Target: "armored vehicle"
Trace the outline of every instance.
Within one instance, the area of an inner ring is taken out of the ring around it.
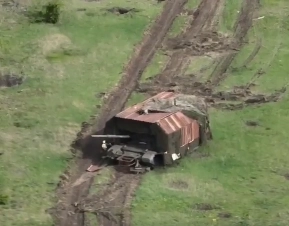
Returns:
[[[131,171],[142,172],[152,169],[158,166],[166,166],[171,165],[179,159],[187,155],[189,152],[194,151],[199,147],[206,144],[208,140],[212,138],[207,110],[207,106],[204,99],[190,95],[179,94],[172,92],[162,92],[138,104],[129,107],[116,115],[110,120],[106,124],[103,135],[91,135],[96,138],[104,138],[103,143],[103,148],[106,153],[105,158],[115,160],[118,164],[128,166]],[[95,167],[91,166],[87,171],[94,171]]]

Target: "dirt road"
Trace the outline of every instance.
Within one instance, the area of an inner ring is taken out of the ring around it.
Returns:
[[[194,14],[192,19],[191,24],[184,33],[174,39],[170,41],[178,45],[182,44],[180,43],[185,43],[193,39],[205,30],[212,29],[212,24],[214,20],[216,12],[220,6],[221,0],[212,1],[210,0],[203,0],[198,7]],[[183,48],[173,53],[169,61],[161,74],[158,79],[164,81],[165,81],[177,75],[180,76],[186,71],[186,67],[189,63],[189,58],[187,52],[188,48]]]
[[[95,174],[91,173],[84,173],[91,162],[91,159],[98,160],[101,155],[94,150],[100,150],[100,146],[88,137],[90,134],[100,132],[106,121],[122,109],[130,95],[133,91],[138,81],[146,67],[150,62],[158,48],[159,48],[177,15],[181,12],[187,0],[169,0],[165,3],[163,11],[151,27],[145,34],[143,40],[140,45],[136,47],[132,58],[124,69],[123,75],[118,85],[110,94],[104,102],[105,104],[102,108],[100,113],[97,118],[93,117],[89,123],[83,123],[82,129],[77,135],[77,139],[73,142],[71,152],[77,153],[82,150],[83,156],[75,159],[75,165],[73,166],[64,173],[57,189],[58,201],[56,207],[49,210],[54,219],[56,225],[62,226],[85,225],[84,213],[80,211],[77,204],[87,196]],[[131,185],[125,189],[125,192],[121,196],[125,197],[121,205],[128,205],[129,198],[136,188]],[[127,181],[126,177],[131,180],[129,184],[134,184],[137,186],[139,180],[139,176],[121,175],[121,181]],[[129,212],[124,211],[120,219],[125,222],[129,222],[129,216]],[[75,182],[82,181],[75,186]],[[116,177],[119,178],[119,173],[116,173]],[[106,225],[113,225],[108,222]],[[117,226],[123,223],[116,223]]]
[[[141,178],[139,175],[125,174],[120,172],[116,172],[111,182],[103,188],[101,192],[96,195],[91,196],[86,199],[82,200],[78,207],[79,211],[84,212],[92,213],[96,215],[100,224],[104,226],[131,226],[131,219],[130,208],[132,199],[135,192],[140,182]]]
[[[116,172],[115,176],[109,184],[97,195],[90,197],[81,201],[78,206],[78,210],[81,212],[88,212],[96,214],[101,225],[108,226],[131,226],[130,206],[132,199],[132,197],[140,182],[141,177],[137,175],[132,175]],[[216,7],[219,5],[211,4],[209,0],[205,0],[200,3],[199,9],[200,13],[199,12],[200,17],[197,17],[197,22],[193,22],[187,32],[191,32],[192,34],[200,29],[204,29],[206,27],[211,27],[211,23],[213,23],[214,14],[217,12]],[[131,65],[137,66],[138,60],[134,65],[131,60]],[[145,56],[141,51],[138,53],[141,56]],[[149,50],[143,44],[144,50]],[[141,62],[145,63],[147,59],[143,59]],[[135,70],[134,68],[130,68],[130,70]],[[183,34],[187,35],[188,33]],[[110,115],[113,116],[114,114]]]
[[[184,33],[169,41],[167,45],[169,49],[174,51],[171,58],[161,74],[154,77],[149,81],[144,83],[139,86],[138,91],[144,93],[155,94],[161,91],[171,90],[188,94],[193,94],[205,97],[212,107],[230,110],[236,110],[241,109],[247,106],[256,105],[279,100],[287,88],[288,84],[281,88],[270,94],[253,93],[250,88],[253,86],[252,82],[248,82],[249,85],[232,87],[232,90],[218,91],[215,89],[225,80],[228,75],[227,71],[234,59],[237,55],[239,50],[243,47],[246,36],[253,23],[253,16],[259,5],[257,0],[245,0],[242,5],[240,12],[236,20],[232,37],[227,37],[219,33],[216,29],[216,22],[223,6],[224,1],[214,1],[214,5],[209,1],[202,1],[198,8],[194,14],[195,15],[190,27]],[[217,64],[206,82],[201,81],[197,74],[190,74],[184,75],[190,62],[199,56],[203,56],[210,52],[221,53],[220,57],[216,57]],[[257,71],[255,75],[259,76],[262,71]],[[235,103],[230,102],[235,101]]]

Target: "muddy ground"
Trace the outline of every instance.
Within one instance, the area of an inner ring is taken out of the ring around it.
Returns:
[[[287,85],[270,94],[254,93],[251,88],[254,87],[254,81],[266,72],[261,68],[253,75],[251,80],[245,86],[236,86],[229,90],[218,91],[218,86],[229,76],[228,69],[240,50],[246,42],[245,38],[249,30],[253,23],[254,14],[259,7],[258,0],[245,0],[239,14],[234,26],[234,32],[231,36],[220,34],[217,30],[218,21],[212,18],[210,10],[216,9],[218,1],[206,4],[211,4],[211,8],[205,6],[206,1],[202,1],[202,3],[197,10],[193,13],[196,17],[192,24],[196,22],[199,18],[205,17],[206,21],[203,26],[197,26],[188,28],[184,33],[166,42],[166,50],[173,52],[169,61],[163,71],[158,75],[150,77],[147,81],[139,85],[137,91],[143,93],[147,93],[152,96],[161,91],[173,91],[205,97],[207,101],[212,107],[230,110],[238,110],[248,106],[278,101],[286,90]],[[213,71],[205,82],[200,77],[201,72],[194,74],[185,74],[190,62],[199,56],[212,55],[218,54],[215,65],[211,65],[203,70],[207,71],[210,67],[214,67]],[[258,44],[248,59],[254,57],[258,51]],[[202,10],[203,6],[208,10]]]
[[[239,108],[246,104],[268,101],[267,97],[257,96],[250,91],[251,84],[246,87],[236,87],[232,90],[227,92],[216,92],[215,89],[224,78],[225,73],[244,42],[244,38],[252,24],[253,14],[257,0],[246,0],[236,23],[234,35],[230,37],[223,35],[217,32],[218,18],[222,13],[224,0],[202,0],[200,4],[196,10],[189,10],[190,22],[188,27],[175,38],[165,40],[166,35],[178,14],[182,12],[187,0],[167,0],[164,4],[164,10],[148,31],[144,35],[142,42],[135,48],[135,52],[123,71],[123,75],[117,87],[107,96],[103,97],[104,104],[98,117],[92,117],[89,123],[83,123],[82,130],[78,133],[75,141],[71,146],[71,150],[76,156],[74,164],[64,173],[57,189],[58,201],[57,205],[50,210],[57,226],[74,226],[90,225],[85,213],[94,213],[102,226],[117,226],[115,225],[127,226],[131,225],[130,206],[133,195],[141,180],[141,176],[128,174],[116,171],[111,180],[97,195],[88,195],[90,187],[97,173],[89,173],[84,170],[93,162],[99,165],[101,155],[99,143],[94,140],[90,139],[90,135],[100,133],[106,122],[123,108],[128,98],[134,90],[152,95],[160,91],[171,90],[204,96],[214,106],[229,108],[229,104],[221,102],[229,100],[239,101]],[[197,75],[183,76],[190,62],[195,58],[210,52],[224,53],[211,77],[205,82],[199,82]],[[152,59],[156,51],[163,45],[173,53],[161,74],[136,87],[143,72]],[[236,108],[237,105],[230,108]]]

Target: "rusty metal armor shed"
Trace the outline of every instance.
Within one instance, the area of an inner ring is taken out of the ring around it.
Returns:
[[[171,92],[162,92],[148,99],[143,102],[130,107],[119,113],[108,122],[105,131],[106,134],[127,134],[131,135],[134,141],[147,143],[150,150],[163,154],[165,165],[172,163],[172,154],[178,154],[183,157],[189,149],[191,150],[196,148],[206,142],[208,126],[208,121],[207,106],[204,100],[198,97],[190,95],[178,94]],[[120,139],[114,139],[112,143],[120,143]]]

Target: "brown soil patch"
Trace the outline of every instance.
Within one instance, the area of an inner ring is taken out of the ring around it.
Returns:
[[[180,13],[187,0],[170,0],[165,3],[163,11],[147,33],[146,32],[140,45],[136,47],[135,52],[128,64],[124,69],[123,75],[118,85],[109,95],[104,98],[105,105],[102,108],[98,117],[92,116],[89,123],[83,122],[81,131],[77,135],[76,139],[71,146],[71,151],[77,155],[82,151],[82,156],[76,159],[76,165],[70,169],[64,174],[67,176],[62,179],[57,190],[58,200],[57,206],[49,211],[55,219],[55,225],[62,226],[70,226],[75,225],[80,226],[84,225],[86,221],[84,212],[88,211],[84,204],[89,202],[86,198],[94,177],[80,176],[85,174],[85,170],[91,163],[92,159],[95,165],[100,164],[101,158],[101,153],[95,150],[101,150],[99,142],[89,136],[92,134],[100,133],[106,122],[123,108],[129,96],[130,96],[143,72],[153,57],[158,47],[159,48],[177,15]],[[97,200],[101,200],[105,199],[105,201],[97,204],[96,209],[109,209],[111,204],[121,206],[122,214],[112,214],[112,218],[106,218],[104,214],[99,214],[98,217],[102,225],[130,225],[130,216],[129,207],[131,198],[141,178],[139,175],[129,175],[117,172],[115,174],[115,181],[105,188],[103,192],[99,196],[93,197]],[[79,208],[78,202],[83,207]],[[112,220],[117,217],[117,220]],[[110,197],[113,199],[106,199]]]
[[[114,177],[108,185],[100,192],[96,195],[91,196],[83,200],[79,203],[76,203],[77,211],[82,212],[87,212],[95,214],[99,219],[101,225],[112,225],[110,226],[118,225],[125,226],[130,225],[130,207],[133,195],[140,182],[141,177],[138,175],[124,174],[117,172]]]
[[[198,203],[200,204],[196,204],[195,207],[197,210],[205,211],[216,210],[214,209],[218,209],[220,208],[216,206],[208,203]]]
[[[226,35],[221,34],[215,31],[205,31],[200,34],[194,36],[189,39],[187,39],[184,37],[178,37],[172,38],[167,41],[167,49],[170,50],[184,50],[184,52],[183,53],[188,55],[189,56],[201,56],[207,53],[213,52],[222,53],[230,51],[236,51],[236,47],[234,47],[234,43],[232,43],[230,39],[231,38]]]
[[[228,212],[222,212],[218,214],[218,217],[221,218],[231,218],[232,216],[232,214]]]
[[[289,173],[286,173],[284,176],[286,180],[289,180]]]
[[[137,91],[143,93],[148,93],[152,95],[164,90],[168,90],[188,94],[192,94],[200,96],[205,97],[208,103],[213,107],[222,109],[235,110],[241,109],[247,106],[258,105],[265,103],[272,102],[277,102],[287,90],[287,85],[276,91],[270,94],[262,94],[254,93],[248,88],[244,86],[234,86],[231,90],[227,91],[214,91],[214,87],[211,82],[204,82],[206,83],[199,82],[197,76],[193,74],[184,76],[180,75],[176,75],[169,77],[165,78],[161,75],[153,77],[149,82],[146,82],[140,85]]]
[[[248,126],[255,127],[260,125],[259,122],[249,120],[244,123]]]
[[[180,190],[184,190],[188,188],[189,186],[187,182],[186,182],[182,180],[179,179],[175,180],[171,182],[169,183],[171,184],[169,184],[171,188]]]
[[[112,8],[106,9],[107,12],[113,13],[119,15],[121,15],[129,13],[134,13],[139,12],[139,10],[135,8],[128,8],[118,7],[114,7]]]
[[[18,86],[22,84],[24,80],[24,77],[22,75],[10,74],[12,73],[6,74],[2,74],[0,71],[0,88],[3,87],[9,87]]]

